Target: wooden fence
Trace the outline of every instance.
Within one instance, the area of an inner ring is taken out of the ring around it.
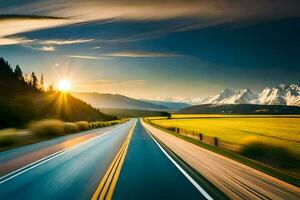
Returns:
[[[160,126],[154,123],[149,120],[145,119],[144,121],[145,121],[153,126],[173,132],[196,140],[206,144],[214,146],[219,148],[228,150],[236,152],[239,150],[239,146],[235,144],[233,144],[219,140],[217,137],[214,137],[205,135],[200,131],[198,132],[180,128],[175,127],[171,127],[167,128]]]

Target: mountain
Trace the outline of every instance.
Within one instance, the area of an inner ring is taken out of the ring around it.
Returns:
[[[104,114],[86,103],[76,98],[69,94],[50,91],[52,92],[46,92],[40,89],[37,84],[37,79],[33,73],[30,82],[27,82],[22,75],[22,72],[19,66],[13,71],[9,64],[2,58],[0,58],[0,128],[13,127],[24,127],[29,121],[47,118],[57,118],[66,121],[81,121],[79,120],[94,121],[98,120],[101,121],[116,119],[116,117]]]
[[[300,106],[300,88],[297,84],[285,85],[282,84],[278,86],[271,88],[267,87],[258,93],[254,93],[249,89],[243,89],[235,92],[229,89],[225,89],[215,96],[203,98],[202,100],[197,102],[199,104],[250,104],[273,105],[285,105]]]
[[[226,89],[223,90],[218,94],[217,95],[210,98],[208,97],[209,98],[204,98],[203,100],[203,104],[211,103],[212,104],[216,104],[220,102],[222,102],[233,95],[234,95],[234,91],[231,90],[226,88]]]
[[[300,107],[296,106],[274,105],[266,105],[244,104],[228,104],[224,105],[210,104],[203,104],[201,105],[197,105],[182,109],[176,112],[176,113],[183,114],[300,114]]]
[[[269,88],[267,87],[259,94],[258,101],[260,104],[273,105],[293,105],[300,106],[300,88],[297,84],[285,85],[282,84],[277,87]]]
[[[122,95],[116,94],[110,94],[90,93],[76,92],[72,92],[72,95],[82,100],[87,102],[93,106],[99,108],[111,108],[128,109],[132,109],[153,110],[169,110],[168,106],[154,104],[150,102],[147,102],[127,97]]]
[[[170,109],[171,110],[177,110],[187,107],[191,106],[190,104],[178,102],[164,101],[152,100],[142,99],[142,101],[158,105],[161,105],[166,107]]]

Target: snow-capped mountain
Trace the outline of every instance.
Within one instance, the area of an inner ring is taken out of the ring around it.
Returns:
[[[300,106],[300,88],[297,84],[285,85],[282,84],[277,87],[270,88],[266,87],[259,95],[258,100],[259,104],[274,105],[296,105]]]
[[[297,84],[285,85],[281,84],[281,85],[271,88],[267,87],[258,93],[254,93],[249,89],[243,89],[235,92],[229,89],[225,89],[215,96],[204,98],[200,101],[196,103],[201,104],[253,104],[276,105],[293,105],[300,106],[300,88]]]
[[[207,102],[202,102],[204,103],[217,104],[224,101],[225,99],[229,98],[234,95],[235,92],[232,90],[225,88],[227,89],[222,90],[218,95],[214,96],[211,98],[207,98],[205,99],[206,98],[202,99]]]

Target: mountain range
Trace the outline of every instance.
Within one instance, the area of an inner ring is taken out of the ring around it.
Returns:
[[[235,91],[229,89],[225,89],[215,96],[211,96],[203,98],[195,104],[249,104],[272,105],[283,105],[296,106],[300,106],[300,88],[297,84],[293,84],[287,85],[282,84],[278,86],[271,88],[267,87],[260,92],[256,93],[253,92],[249,89],[243,89]]]
[[[106,108],[128,109],[145,110],[164,110],[173,111],[187,107],[191,105],[184,103],[170,102],[164,101],[146,100],[142,99],[140,100],[117,94],[111,94],[105,93],[107,94],[92,92],[72,92],[71,94],[76,97],[88,103],[97,108],[103,109]]]

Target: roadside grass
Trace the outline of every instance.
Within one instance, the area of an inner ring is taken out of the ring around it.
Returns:
[[[0,152],[11,149],[16,147],[34,143],[45,140],[64,135],[72,134],[81,131],[110,126],[126,122],[129,119],[123,119],[110,121],[106,121],[102,122],[103,121],[91,122],[84,121],[74,122],[64,122],[60,120],[56,119],[45,119],[37,121],[31,122],[27,125],[27,129],[23,130],[13,129],[8,129],[0,130]]]
[[[244,143],[241,148],[239,153],[244,156],[254,159],[261,162],[270,164],[275,167],[279,168],[288,169],[299,168],[300,163],[298,159],[297,161],[296,155],[292,153],[285,148],[284,147],[268,143],[263,142],[258,139],[255,137],[251,138],[248,138]]]
[[[60,121],[62,120],[52,119],[45,119],[43,120],[38,121],[34,122],[31,122],[28,126],[28,130],[29,130],[39,137],[46,137],[58,135],[61,135],[65,133],[64,130],[64,122]]]
[[[0,146],[4,146],[11,145],[15,144],[18,140],[17,139],[17,133],[16,129],[5,129],[0,131]]]
[[[165,120],[151,120],[155,127],[184,140],[227,157],[240,162],[261,171],[297,186],[300,186],[299,161],[299,157],[296,150],[292,153],[284,147],[273,143],[269,143],[264,141],[257,140],[257,136],[255,134],[255,140],[250,138],[246,139],[240,140],[241,149],[240,150],[240,154],[238,154],[228,150],[218,148],[201,142],[192,138],[188,137],[184,135],[178,134],[173,131],[174,127],[178,127],[177,124],[170,125],[173,120],[164,119]],[[171,121],[167,123],[169,126],[162,126],[158,123],[156,123],[160,121]],[[260,158],[257,157],[257,151],[264,152]],[[267,165],[262,162],[266,162],[266,158],[268,163]],[[279,163],[275,163],[280,159],[281,160]],[[285,164],[283,163],[286,162],[287,166],[281,164]],[[143,121],[147,123],[147,119]],[[214,124],[217,126],[219,124]],[[250,151],[254,149],[254,151]],[[288,168],[289,170],[285,169]],[[269,165],[272,164],[272,166]]]
[[[74,133],[79,131],[79,128],[77,124],[75,123],[69,122],[65,122],[64,125],[64,132],[67,133]]]
[[[75,122],[75,124],[79,127],[77,128],[81,131],[86,130],[90,128],[90,124],[86,121],[78,121],[80,122]]]

